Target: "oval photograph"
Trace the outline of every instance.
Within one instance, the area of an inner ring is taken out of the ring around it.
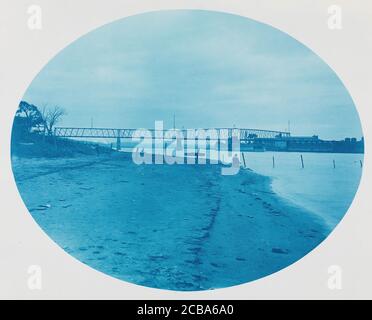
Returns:
[[[310,49],[288,35],[268,25],[238,15],[196,10],[173,10],[146,13],[118,20],[94,30],[66,47],[48,63],[32,81],[15,111],[11,147],[13,173],[21,196],[34,220],[49,237],[69,254],[90,267],[124,281],[147,287],[181,291],[209,290],[243,284],[275,273],[299,260],[319,245],[344,217],[357,191],[363,168],[364,140],[358,113],[348,92],[334,71]]]

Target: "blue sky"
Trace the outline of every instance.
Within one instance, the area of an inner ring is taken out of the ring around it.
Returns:
[[[269,26],[249,19],[227,14],[203,11],[188,11],[184,10],[149,13],[123,19],[94,30],[67,47],[48,63],[33,81],[23,99],[37,105],[60,105],[69,112],[60,125],[73,126],[89,126],[93,117],[95,127],[136,128],[154,128],[154,120],[163,120],[168,127],[172,126],[173,113],[175,113],[178,127],[192,128],[209,127],[240,127],[285,130],[290,119],[292,135],[311,135],[316,134],[325,139],[342,139],[347,136],[362,137],[358,115],[347,91],[336,75],[321,59],[300,43],[287,35]]]

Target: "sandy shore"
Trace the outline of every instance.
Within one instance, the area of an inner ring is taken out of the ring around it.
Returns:
[[[153,287],[178,290],[198,290],[224,287],[244,283],[275,272],[298,260],[323,240],[327,232],[322,222],[314,214],[291,204],[272,192],[269,178],[244,169],[237,176],[221,176],[219,166],[213,165],[134,165],[126,154],[119,157],[85,157],[66,159],[13,159],[13,169],[22,198],[34,218],[47,234],[69,253],[90,266],[115,277],[138,284]]]

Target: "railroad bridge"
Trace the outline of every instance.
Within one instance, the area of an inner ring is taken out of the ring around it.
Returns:
[[[116,139],[117,150],[121,150],[121,139],[131,139],[141,137],[172,139],[174,139],[178,136],[185,140],[191,139],[194,140],[200,139],[213,140],[223,140],[232,141],[233,137],[237,137],[241,141],[251,141],[257,138],[263,138],[270,139],[288,137],[290,136],[290,132],[257,129],[237,128],[212,128],[190,129],[171,129],[167,130],[145,129],[134,129],[112,128],[95,128],[73,127],[56,127],[54,130],[54,136],[66,138],[95,138],[93,139],[104,138]]]

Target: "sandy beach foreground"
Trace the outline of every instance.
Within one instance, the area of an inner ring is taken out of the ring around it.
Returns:
[[[36,221],[49,236],[70,254],[93,268],[123,280],[151,287],[178,290],[200,290],[231,286],[254,280],[280,270],[301,258],[323,240],[328,232],[317,216],[286,201],[271,191],[270,178],[259,175],[250,170],[242,170],[236,176],[222,176],[218,165],[134,165],[129,155],[99,157],[91,156],[63,159],[13,159],[13,168],[18,187],[25,204]]]

